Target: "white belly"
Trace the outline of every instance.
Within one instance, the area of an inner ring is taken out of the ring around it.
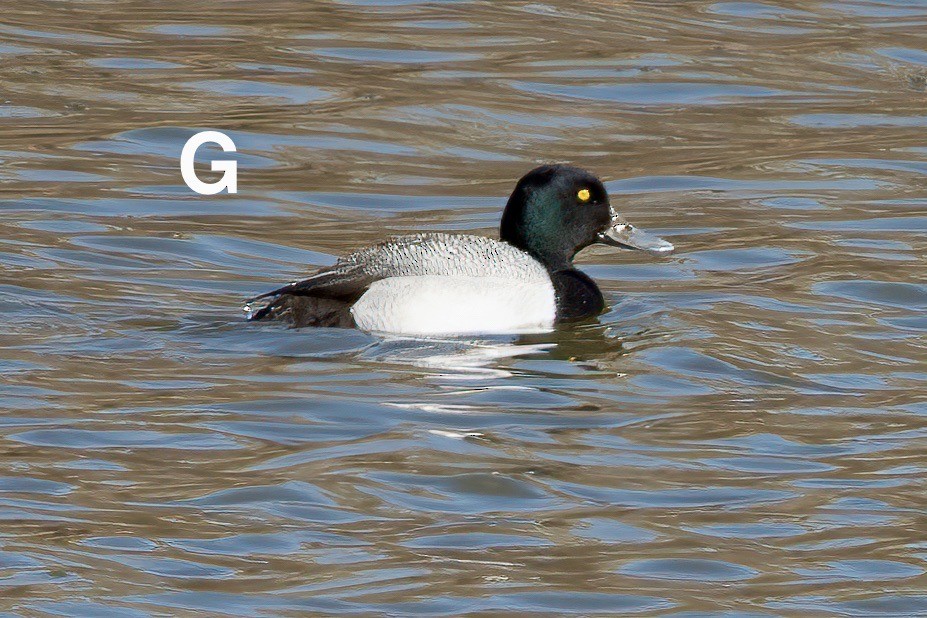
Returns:
[[[366,331],[410,335],[451,335],[520,333],[549,331],[553,326],[556,313],[554,289],[549,279],[521,281],[508,278],[455,276],[408,276],[389,278],[374,282],[367,291],[353,306],[351,310],[358,328]]]

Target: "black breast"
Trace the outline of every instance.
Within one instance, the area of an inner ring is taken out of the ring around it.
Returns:
[[[598,287],[590,277],[576,269],[568,269],[550,273],[556,295],[557,321],[572,320],[577,320],[598,315],[605,307],[604,299]]]

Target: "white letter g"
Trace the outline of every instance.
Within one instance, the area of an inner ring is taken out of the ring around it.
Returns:
[[[226,152],[236,152],[236,148],[232,140],[226,135],[217,131],[202,131],[194,135],[186,142],[181,153],[180,164],[182,176],[187,186],[195,192],[202,195],[214,195],[226,188],[231,195],[237,193],[237,162],[233,160],[217,160],[211,162],[211,170],[216,171],[224,171],[222,176],[216,183],[204,183],[196,176],[193,164],[194,155],[197,149],[206,142],[212,142],[217,144]]]

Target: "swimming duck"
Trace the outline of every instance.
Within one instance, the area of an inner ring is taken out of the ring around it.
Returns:
[[[575,253],[594,243],[646,250],[656,254],[668,254],[675,248],[669,242],[643,232],[623,220],[611,206],[604,184],[590,172],[567,165],[545,165],[531,170],[517,182],[502,215],[499,240],[476,236],[434,233],[399,236],[348,255],[311,276],[248,300],[245,310],[250,320],[282,319],[296,326],[356,327],[366,331],[416,336],[520,333],[549,331],[556,323],[594,317],[606,307],[603,296],[593,279],[572,266]],[[251,304],[266,298],[266,304],[254,312]]]

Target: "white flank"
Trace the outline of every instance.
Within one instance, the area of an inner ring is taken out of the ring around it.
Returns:
[[[408,335],[463,335],[544,332],[553,328],[556,313],[555,294],[549,278],[524,280],[496,277],[426,275],[393,277],[374,282],[367,291],[350,309],[358,327],[364,331]]]

